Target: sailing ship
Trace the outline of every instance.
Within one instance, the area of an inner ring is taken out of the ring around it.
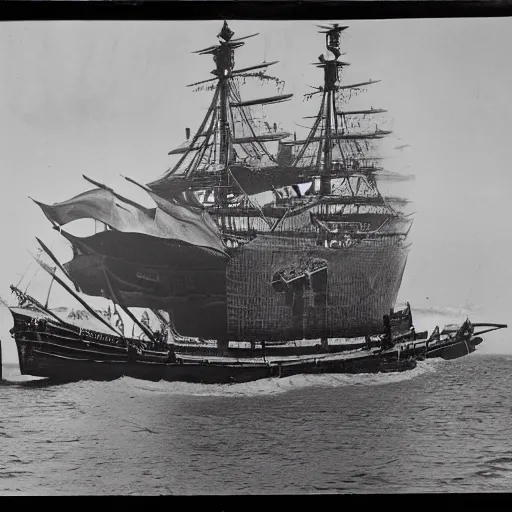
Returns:
[[[84,175],[96,187],[64,202],[51,205],[36,201],[47,218],[73,248],[73,259],[62,265],[42,241],[38,242],[56,266],[53,270],[38,257],[39,264],[111,332],[106,334],[83,328],[55,314],[32,297],[14,287],[23,307],[11,308],[15,321],[13,332],[18,347],[22,372],[48,376],[127,374],[136,376],[205,382],[243,381],[280,374],[285,366],[291,371],[380,371],[412,367],[413,361],[399,363],[395,348],[383,349],[381,339],[389,335],[383,317],[393,312],[410,248],[407,238],[413,219],[400,211],[406,200],[382,196],[376,182],[385,175],[373,143],[391,133],[378,128],[372,119],[384,109],[345,109],[349,94],[376,82],[342,83],[341,76],[348,63],[341,61],[340,36],[349,27],[337,25],[319,26],[325,37],[325,51],[314,65],[323,73],[323,83],[306,96],[319,104],[307,137],[300,140],[257,117],[254,109],[292,100],[292,93],[247,100],[241,95],[245,80],[280,81],[265,71],[276,61],[237,68],[234,53],[256,34],[237,38],[225,21],[216,44],[195,53],[214,57],[213,77],[189,86],[213,92],[206,114],[193,136],[186,128],[186,141],[169,154],[179,155],[177,163],[160,177],[144,185],[127,178],[151,197],[156,207],[147,208]],[[103,297],[119,307],[143,331],[145,343],[127,337],[88,305],[79,295]],[[72,235],[62,227],[84,217],[104,224],[105,230],[84,238]],[[130,308],[147,308],[162,325],[158,336],[133,315]],[[372,345],[368,336],[378,336]]]
[[[189,140],[169,153],[181,155],[177,164],[160,178],[142,186],[157,205],[151,211],[96,182],[96,188],[55,206],[38,203],[47,217],[72,244],[75,257],[65,265],[71,280],[87,295],[106,297],[127,307],[148,307],[168,311],[180,335],[225,341],[250,340],[260,341],[355,337],[382,329],[382,316],[395,305],[409,249],[406,238],[412,219],[401,214],[381,195],[377,187],[378,161],[364,157],[372,141],[390,133],[377,129],[353,132],[351,118],[366,118],[381,110],[343,111],[342,106],[345,92],[365,86],[373,82],[340,85],[340,74],[347,63],[340,61],[340,35],[347,27],[334,26],[325,30],[328,59],[322,56],[316,65],[324,74],[323,84],[311,94],[321,103],[310,132],[304,140],[285,141],[291,134],[277,131],[258,132],[257,120],[250,110],[257,105],[271,105],[291,99],[291,94],[242,100],[242,80],[271,78],[266,74],[253,72],[270,67],[274,62],[235,68],[235,51],[245,43],[225,25],[219,35],[219,44],[198,51],[199,55],[214,55],[213,78],[192,84],[213,90],[213,99],[196,133]],[[109,229],[87,238],[74,237],[61,227],[84,216],[106,224]],[[275,191],[275,200],[260,206],[252,196]],[[272,140],[281,142],[275,157],[267,146]],[[279,197],[287,186],[295,188],[294,197]],[[306,183],[309,188],[302,194],[298,185]]]

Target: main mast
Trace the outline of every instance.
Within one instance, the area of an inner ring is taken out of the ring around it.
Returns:
[[[245,40],[259,34],[254,34],[234,39],[234,33],[225,22],[218,36],[218,44],[193,52],[200,55],[212,55],[216,67],[211,72],[215,77],[190,84],[197,91],[213,91],[213,97],[207,112],[194,136],[189,139],[189,132],[187,128],[187,141],[169,153],[182,155],[177,163],[161,177],[148,184],[149,188],[166,198],[175,196],[186,190],[202,196],[203,206],[214,206],[212,213],[224,224],[224,210],[241,195],[250,195],[232,173],[233,165],[244,166],[249,175],[264,168],[274,168],[278,166],[275,155],[267,148],[267,144],[287,138],[291,134],[277,130],[277,123],[266,123],[264,112],[259,117],[253,109],[290,100],[293,94],[280,94],[262,98],[242,99],[241,86],[248,79],[256,79],[260,81],[282,83],[277,78],[266,75],[266,69],[278,62],[268,62],[235,69],[235,50],[243,46]],[[213,191],[213,204],[210,200]]]
[[[215,48],[213,52],[213,56],[216,67],[215,71],[219,81],[218,86],[220,94],[219,114],[220,134],[220,153],[221,175],[220,186],[218,190],[218,202],[221,207],[227,206],[227,189],[229,185],[228,171],[230,162],[231,148],[231,143],[230,130],[228,118],[229,79],[234,67],[234,50],[237,44],[229,43],[234,34],[225,21],[223,28],[218,36],[220,40],[220,45]]]

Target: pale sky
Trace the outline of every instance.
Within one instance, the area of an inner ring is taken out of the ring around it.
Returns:
[[[210,56],[197,56],[190,52],[215,44],[222,23],[206,21],[90,21],[82,22],[4,22],[0,26],[0,165],[1,173],[0,206],[3,246],[0,270],[0,297],[10,298],[9,284],[16,283],[31,261],[28,251],[37,252],[37,235],[65,262],[72,252],[28,196],[47,203],[60,202],[92,187],[80,176],[87,175],[140,202],[151,205],[144,193],[121,178],[120,173],[145,183],[161,174],[177,160],[166,153],[183,142],[185,128],[197,129],[212,93],[192,91],[186,84],[209,78],[214,65]],[[445,19],[350,21],[342,39],[343,59],[351,63],[344,76],[349,83],[381,78],[358,102],[386,110],[393,136],[386,144],[386,152],[399,144],[411,145],[383,162],[390,171],[416,174],[416,181],[389,188],[394,195],[405,194],[414,201],[415,221],[409,238],[413,243],[399,298],[419,308],[479,305],[478,319],[512,324],[512,241],[509,207],[512,179],[508,166],[512,120],[510,49],[512,45],[512,20],[508,18],[472,19]],[[296,94],[292,101],[276,107],[267,114],[285,130],[301,132],[294,123],[308,124],[302,117],[316,113],[318,101],[303,102],[302,95],[323,82],[320,70],[311,65],[324,50],[324,38],[311,21],[229,22],[237,37],[257,32],[261,35],[248,40],[236,57],[239,67],[274,60],[281,61],[267,72],[286,81],[285,91]],[[3,307],[0,316],[0,331],[6,360],[15,360],[14,342],[10,338],[11,316]],[[498,352],[512,352],[512,334],[491,335],[488,342]],[[41,269],[28,291],[44,302],[48,280]],[[50,306],[60,306],[70,301],[56,286]],[[35,262],[25,280],[25,285],[35,271]]]

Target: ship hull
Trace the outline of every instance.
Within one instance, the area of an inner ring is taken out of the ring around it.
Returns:
[[[417,363],[413,358],[399,360],[395,353],[381,354],[377,352],[358,351],[346,357],[338,356],[289,360],[283,359],[271,362],[254,362],[242,363],[234,361],[197,362],[161,363],[146,361],[142,358],[138,361],[132,362],[120,360],[101,360],[83,352],[72,356],[64,355],[54,344],[40,343],[36,345],[32,342],[17,340],[21,374],[48,378],[54,383],[76,382],[81,380],[110,381],[123,377],[129,377],[142,380],[153,381],[183,382],[207,384],[227,384],[248,382],[275,377],[279,378],[302,374],[343,373],[347,374],[399,372],[413,369]]]
[[[20,369],[21,374],[48,378],[55,383],[75,382],[81,380],[110,381],[125,377],[156,382],[160,381],[214,384],[224,384],[236,382],[247,382],[270,377],[270,369],[265,365],[248,365],[244,366],[195,364],[184,364],[158,363],[146,361],[131,362],[119,360],[99,360],[85,354],[78,354],[74,356],[65,356],[58,354],[59,350],[51,349],[45,345],[35,348],[26,343],[18,342]]]
[[[407,260],[408,248],[394,243],[357,244],[351,247],[330,248],[316,245],[314,240],[305,238],[275,236],[261,236],[243,247],[233,255],[228,265],[227,278],[228,340],[290,340],[328,338],[352,338],[382,332],[383,318],[394,307]],[[283,272],[292,278],[288,283],[275,283]]]
[[[360,242],[350,247],[319,247],[313,238],[297,232],[292,235],[260,235],[250,242],[230,251],[229,261],[224,256],[204,253],[195,248],[187,258],[187,248],[178,247],[170,268],[145,267],[140,256],[134,265],[118,260],[109,264],[109,279],[127,307],[148,307],[167,310],[178,333],[184,336],[220,340],[243,341],[280,341],[325,338],[348,338],[361,336],[381,330],[383,317],[395,304],[409,249],[387,239]],[[76,257],[69,269],[86,294],[101,296],[109,287],[102,266],[96,260],[97,256]],[[302,271],[291,282],[275,283],[276,277],[284,273],[286,278]],[[164,265],[166,259],[161,255],[160,265]],[[108,252],[117,255],[111,247]]]
[[[62,325],[49,318],[35,320],[21,308],[12,311],[15,322],[12,332],[17,346],[21,374],[48,378],[54,382],[70,382],[82,380],[110,381],[124,376],[151,381],[176,381],[213,384],[256,381],[264,378],[288,376],[305,373],[374,373],[390,371],[401,371],[412,368],[416,362],[403,360],[399,361],[395,352],[381,353],[376,349],[368,351],[358,349],[348,350],[342,354],[324,354],[271,358],[267,357],[246,359],[218,356],[205,356],[199,352],[188,354],[176,352],[175,355],[165,351],[145,351],[135,354],[119,343],[127,340],[92,331],[85,331],[68,324]]]
[[[138,353],[130,352],[126,344],[128,340],[93,331],[85,331],[70,324],[61,325],[49,317],[35,321],[23,308],[12,308],[11,312],[16,323],[12,331],[17,347],[21,374],[47,378],[56,383],[84,380],[110,381],[125,376],[143,380],[213,384],[240,383],[275,377],[285,377],[301,374],[343,373],[348,374],[394,372],[409,370],[415,367],[418,360],[434,358],[455,359],[472,353],[482,341],[481,337],[455,335],[447,339],[435,342],[411,337],[386,350],[377,348],[375,339],[364,348],[349,343],[325,347],[313,355],[305,352],[276,356],[278,347],[273,352],[267,347],[254,351],[250,358],[247,350],[231,348],[231,356],[218,349],[216,354],[209,348],[191,345],[175,345],[174,353],[163,350],[142,350]]]

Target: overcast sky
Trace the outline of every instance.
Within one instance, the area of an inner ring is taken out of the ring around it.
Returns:
[[[9,298],[9,284],[16,283],[31,261],[28,251],[36,252],[35,235],[43,239],[64,262],[70,259],[72,253],[29,197],[48,203],[61,201],[92,187],[81,177],[83,173],[151,206],[145,194],[119,177],[123,174],[142,182],[152,181],[176,161],[166,153],[184,141],[185,127],[198,128],[212,92],[194,92],[185,85],[208,78],[214,65],[210,57],[190,53],[215,43],[221,22],[61,22],[0,23],[0,143],[2,246],[0,273],[0,297]],[[512,231],[509,226],[512,177],[509,168],[510,137],[512,121],[510,49],[512,45],[512,22],[509,18],[473,19],[350,21],[342,39],[343,59],[351,63],[345,74],[347,82],[382,79],[365,94],[366,105],[386,109],[393,135],[385,150],[401,144],[409,144],[384,162],[388,170],[416,174],[416,181],[390,190],[395,194],[405,193],[414,201],[415,221],[411,233],[412,247],[399,299],[411,301],[413,307],[480,306],[479,319],[512,323]],[[277,106],[268,116],[286,131],[301,130],[294,123],[306,124],[302,117],[314,114],[319,105],[315,101],[303,102],[302,95],[323,81],[319,70],[311,65],[323,51],[324,39],[312,22],[255,22],[233,21],[229,24],[238,37],[259,31],[260,36],[251,39],[236,53],[238,66],[274,60],[281,61],[267,72],[286,81],[285,92],[295,93],[293,101]],[[9,312],[2,310],[0,329],[6,359],[13,358],[14,346],[7,331],[13,325]],[[29,291],[44,301],[48,282],[40,271]],[[492,337],[493,348],[508,351],[509,335]],[[66,296],[57,289],[50,305],[57,306],[67,302]],[[34,263],[24,282],[34,274]]]

